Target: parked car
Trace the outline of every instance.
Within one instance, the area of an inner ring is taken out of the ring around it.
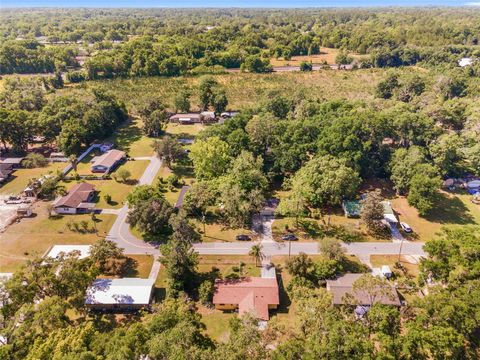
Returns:
[[[247,235],[241,234],[236,236],[236,240],[241,241],[250,241],[251,239],[251,237]]]
[[[406,223],[404,222],[400,222],[400,225],[403,230],[408,233],[411,233],[412,231],[411,227]]]
[[[298,237],[293,234],[289,234],[282,236],[282,240],[287,241],[297,241],[298,239]]]

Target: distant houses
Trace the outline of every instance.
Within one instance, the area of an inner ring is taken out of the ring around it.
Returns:
[[[224,120],[236,116],[239,112],[223,112],[218,119],[214,111],[204,111],[196,113],[178,113],[173,115],[169,118],[170,122],[175,123],[186,125],[195,124],[209,124],[218,122],[220,118],[220,120]]]
[[[125,161],[126,157],[126,153],[122,151],[116,149],[112,149],[99,156],[93,157],[91,161],[91,171],[95,173],[109,173],[113,171],[116,167]]]
[[[10,164],[0,164],[0,183],[5,182],[7,181],[13,172],[14,171],[12,165]]]
[[[17,169],[21,167],[22,163],[25,158],[23,157],[0,157],[0,165],[11,165],[12,169]]]
[[[95,208],[95,203],[93,202],[95,195],[95,186],[87,183],[77,183],[68,193],[68,194],[58,199],[53,205],[54,211],[58,214],[83,214],[91,212]]]
[[[151,304],[154,292],[154,287],[155,279],[124,278],[118,279],[96,279],[86,292],[85,305],[89,310],[104,311],[117,311],[121,312],[126,311],[137,311],[146,308]]]
[[[280,303],[279,294],[279,289],[275,273],[275,268],[271,267],[270,269],[263,272],[262,277],[246,277],[239,279],[234,279],[216,280],[215,285],[215,290],[213,298],[213,303],[216,309],[227,311],[231,311],[238,310],[239,315],[250,314],[260,320],[265,321],[269,319],[269,310],[276,309]]]

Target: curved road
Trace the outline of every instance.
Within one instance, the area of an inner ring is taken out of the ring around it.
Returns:
[[[119,247],[123,248],[126,254],[147,254],[159,256],[160,252],[157,246],[147,243],[131,234],[128,223],[126,221],[128,213],[128,205],[124,205],[118,212],[118,216],[109,233],[107,239],[115,241]],[[389,242],[361,242],[346,244],[344,246],[348,254],[356,255],[361,259],[368,260],[370,255],[395,255],[399,253],[401,246],[403,255],[425,256],[423,249],[424,243],[404,241],[403,244],[399,242],[387,243]],[[256,243],[248,242],[217,243],[203,243],[195,244],[194,248],[199,254],[230,255],[241,255],[248,254],[250,248]],[[151,156],[149,164],[139,181],[138,185],[152,184],[156,176],[162,165],[162,161],[156,156]],[[288,243],[285,242],[279,243],[267,241],[262,242],[264,254],[268,256],[277,255],[288,255]],[[291,254],[297,254],[301,252],[308,254],[319,254],[318,242],[291,242]]]

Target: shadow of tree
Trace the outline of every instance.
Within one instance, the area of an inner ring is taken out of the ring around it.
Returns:
[[[283,273],[283,269],[282,267],[277,265],[276,268],[277,279],[279,290],[280,303],[277,309],[277,313],[288,313],[291,303],[292,303],[290,298],[285,288],[281,274]]]
[[[432,210],[426,215],[422,217],[426,220],[443,224],[462,224],[460,225],[474,224],[475,220],[469,212],[469,210],[465,204],[456,196],[439,193],[435,200]]]
[[[128,153],[131,147],[132,143],[140,140],[142,136],[142,131],[140,127],[130,118],[125,122],[109,140],[116,143],[117,147]]]
[[[132,258],[128,257],[127,257],[122,265],[122,267],[120,271],[120,275],[123,277],[137,277],[138,275],[138,268],[137,270],[138,265],[138,261]]]

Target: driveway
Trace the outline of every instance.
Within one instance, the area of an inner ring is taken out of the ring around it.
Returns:
[[[160,255],[158,246],[147,243],[131,234],[128,223],[126,222],[128,213],[128,206],[127,204],[118,210],[118,216],[106,238],[113,241],[121,248],[123,248],[126,254],[141,254]],[[145,171],[139,180],[138,185],[150,185],[154,180],[163,162],[156,156],[149,157],[150,162]]]

